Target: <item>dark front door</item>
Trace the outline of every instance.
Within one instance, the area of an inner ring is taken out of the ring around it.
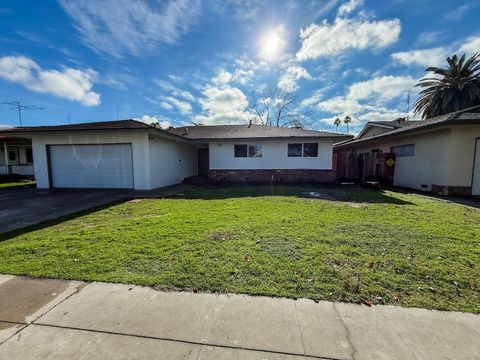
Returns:
[[[208,147],[204,148],[198,148],[198,176],[206,176],[208,175],[209,165],[209,151]]]

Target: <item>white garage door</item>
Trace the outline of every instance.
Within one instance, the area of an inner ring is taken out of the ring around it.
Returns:
[[[133,178],[132,149],[131,144],[91,144],[85,145],[49,145],[51,179],[52,187],[63,188],[133,188]]]
[[[476,140],[474,169],[473,171],[472,190],[472,195],[480,196],[480,139]]]

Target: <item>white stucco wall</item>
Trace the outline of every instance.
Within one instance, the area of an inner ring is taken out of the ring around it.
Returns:
[[[393,139],[386,139],[380,142],[373,142],[357,148],[357,154],[368,152],[378,149],[385,153],[391,152],[392,146],[415,144],[415,156],[397,157],[396,160],[393,185],[420,190],[431,190],[431,184],[442,185],[448,185],[449,174],[448,163],[449,162],[450,136],[451,129],[446,128],[438,130],[426,132],[422,134],[404,136]]]
[[[152,188],[164,187],[182,182],[185,177],[193,176],[197,174],[197,153],[196,146],[189,144],[153,135],[149,135],[149,153],[150,183]]]
[[[392,146],[411,144],[415,144],[415,155],[411,157],[397,157],[394,176],[394,185],[421,190],[431,190],[431,185],[470,187],[472,182],[474,155],[476,138],[480,138],[480,125],[458,125],[414,135],[409,135],[395,139],[390,139],[380,142],[373,142],[357,148],[357,153],[370,152],[374,149],[379,149],[383,152],[389,152]]]
[[[450,136],[450,130],[437,131],[418,136],[413,136],[408,138],[406,144],[410,143],[415,145],[415,154],[411,157],[397,157],[396,161],[394,177],[394,186],[408,187],[420,190],[431,190],[431,184],[442,185],[448,185],[448,160]],[[392,146],[405,144],[405,141],[399,141],[389,144]]]
[[[113,132],[104,131],[100,132],[86,132],[80,133],[68,132],[70,133],[63,132],[33,135],[32,139],[33,157],[36,182],[38,188],[49,188],[49,183],[46,145],[65,144],[97,144],[120,143],[131,143],[133,156],[134,188],[139,190],[151,188],[150,181],[149,162],[146,160],[149,158],[148,145],[148,134],[144,132],[122,131]]]
[[[450,141],[449,166],[449,177],[448,181],[450,186],[471,186],[473,171],[474,154],[476,138],[480,138],[480,125],[463,125],[459,126],[453,127]]]
[[[316,139],[306,139],[298,140],[292,139],[286,140],[275,139],[271,140],[239,140],[211,141],[209,144],[209,155],[210,169],[220,170],[221,169],[332,169],[332,162],[333,140],[329,139],[320,140]],[[318,157],[288,157],[287,154],[288,143],[303,143],[318,143]],[[249,157],[243,158],[234,158],[234,144],[261,144],[262,148],[263,156],[258,158]]]

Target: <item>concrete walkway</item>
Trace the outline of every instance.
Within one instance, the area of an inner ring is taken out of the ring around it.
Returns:
[[[275,360],[320,359],[480,359],[480,316],[471,314],[410,309],[387,306],[368,307],[348,304],[254,297],[238,295],[222,295],[180,292],[163,292],[145,287],[99,283],[36,279],[0,275],[0,359],[20,359],[216,359]]]

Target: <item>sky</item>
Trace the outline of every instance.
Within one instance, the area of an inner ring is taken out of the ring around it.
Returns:
[[[304,121],[306,128],[335,131],[333,119],[351,116],[350,132],[357,133],[366,121],[390,120],[408,115],[408,93],[411,109],[418,93],[415,83],[425,75],[426,66],[445,66],[447,57],[455,54],[472,54],[480,49],[480,0],[456,0],[347,0],[287,1],[273,0],[62,0],[56,1],[0,0],[0,103],[16,101],[36,108],[24,110],[22,116],[24,126],[49,125],[133,118],[148,122],[155,121],[164,126],[184,126],[194,123],[207,125],[248,123],[253,116],[247,105],[250,93],[269,87],[289,93],[298,100],[294,112],[305,115]],[[18,114],[9,104],[0,104],[0,126],[19,126]],[[343,123],[337,131],[347,132]]]

